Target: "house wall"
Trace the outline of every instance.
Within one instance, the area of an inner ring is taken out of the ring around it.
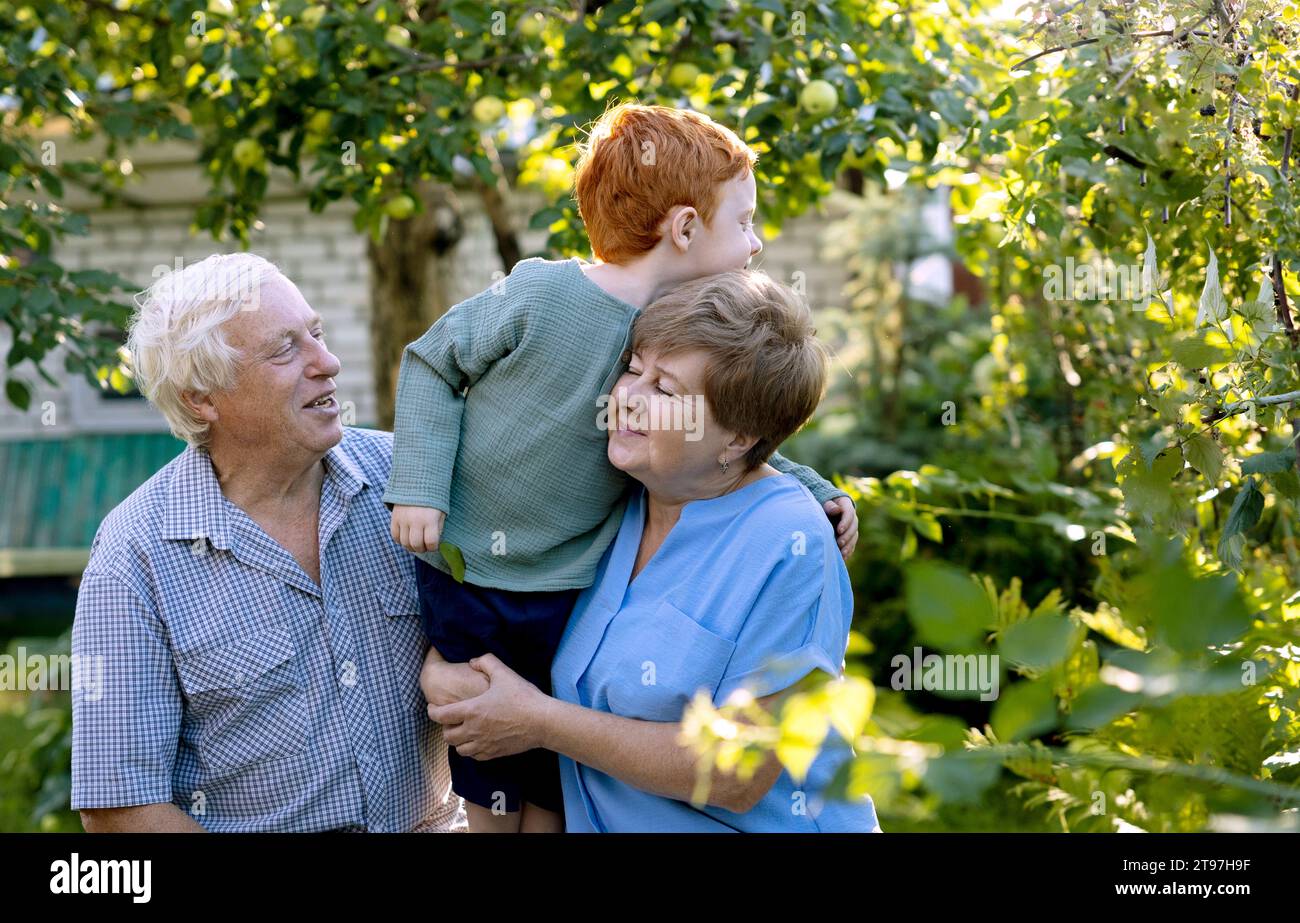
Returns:
[[[323,214],[310,213],[302,190],[285,174],[273,178],[259,228],[252,233],[251,249],[276,263],[324,318],[328,342],[343,367],[337,379],[340,402],[353,401],[356,423],[367,424],[375,420],[368,327],[369,275],[365,238],[353,229],[351,203],[333,203]],[[133,181],[125,190],[134,207],[101,208],[95,199],[71,195],[65,204],[91,214],[91,234],[60,243],[56,256],[69,269],[95,268],[115,271],[145,287],[160,271],[174,267],[179,257],[183,266],[213,253],[237,251],[238,245],[190,233],[188,227],[207,182],[194,165],[194,149],[172,142],[132,152]],[[0,438],[57,437],[79,432],[166,430],[162,417],[143,401],[104,398],[94,387],[63,372],[60,357],[50,358],[46,367],[63,386],[52,388],[29,371],[22,374],[36,386],[30,408],[24,413],[0,400]],[[828,215],[808,214],[787,222],[783,234],[768,243],[755,265],[787,283],[800,271],[812,306],[838,304],[847,271],[820,256],[823,228],[838,210],[832,206]],[[487,218],[473,193],[460,194],[465,234],[448,265],[458,267],[450,288],[457,301],[487,287],[501,268]],[[543,203],[536,194],[523,191],[510,200],[518,228],[526,230],[529,216]],[[542,250],[545,231],[520,230],[525,254]]]

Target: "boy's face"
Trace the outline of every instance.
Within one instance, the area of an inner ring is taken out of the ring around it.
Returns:
[[[756,208],[756,183],[752,171],[747,170],[741,175],[724,183],[721,200],[710,223],[706,225],[697,215],[690,225],[694,232],[685,256],[688,262],[685,279],[698,278],[724,272],[746,268],[751,258],[762,251],[762,241],[755,235],[753,222]]]

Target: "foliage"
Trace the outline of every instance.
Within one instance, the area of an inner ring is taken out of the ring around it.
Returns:
[[[0,829],[7,831],[80,832],[81,826],[76,814],[70,811],[72,730],[71,721],[71,697],[66,691],[39,690],[26,692],[0,692],[0,768],[0,777],[6,781],[0,799]],[[6,655],[16,657],[19,647],[25,648],[28,654],[48,657],[67,656],[70,652],[70,631],[55,639],[19,638],[8,644]]]
[[[20,101],[0,122],[0,164],[13,208],[0,211],[10,231],[0,252],[0,307],[19,344],[9,355],[9,398],[22,406],[27,392],[17,370],[40,364],[56,343],[63,343],[103,380],[125,387],[127,368],[95,345],[91,321],[122,325],[126,308],[118,302],[94,302],[91,293],[115,293],[129,282],[102,274],[68,274],[59,266],[51,245],[61,234],[85,231],[86,219],[58,205],[70,179],[114,202],[130,187],[129,143],[178,137],[196,141],[208,187],[192,228],[249,245],[274,168],[307,187],[313,210],[345,198],[356,204],[355,227],[379,240],[389,222],[407,220],[425,206],[419,190],[426,181],[490,189],[512,183],[539,188],[552,201],[531,218],[532,227],[550,229],[550,255],[587,251],[569,186],[582,130],[616,99],[690,106],[734,127],[758,152],[759,213],[768,234],[824,196],[841,170],[852,167],[879,179],[885,167],[873,150],[883,136],[934,155],[941,125],[931,112],[959,106],[944,61],[953,32],[943,24],[964,5],[952,0],[924,15],[930,26],[924,66],[905,37],[913,26],[902,17],[848,0],[828,0],[808,6],[784,0],[680,2],[617,0],[548,9],[543,16],[524,0],[488,5],[466,0],[448,3],[221,0],[0,2],[0,91]],[[810,115],[799,94],[815,79],[831,85],[838,104]],[[24,247],[38,256],[28,265],[17,258]]]
[[[798,441],[821,463],[844,458],[863,518],[863,544],[853,568],[865,652],[858,669],[879,685],[874,715],[856,729],[859,755],[841,779],[845,793],[871,792],[887,821],[912,829],[955,815],[953,806],[1010,795],[1056,830],[1275,829],[1296,823],[1300,688],[1295,542],[1297,346],[1292,308],[1297,267],[1290,165],[1297,100],[1296,4],[1288,2],[1082,2],[1028,4],[1029,24],[987,29],[979,61],[954,61],[974,85],[957,119],[947,114],[937,157],[897,146],[889,166],[907,181],[849,219],[847,243],[865,298],[851,298],[838,329],[853,378],[840,377],[823,418]],[[947,188],[960,260],[983,281],[987,303],[928,308],[890,277],[912,187]],[[928,653],[997,658],[1001,689],[991,703],[952,687],[911,690],[889,660],[916,645]],[[797,699],[770,738],[808,724]],[[894,342],[882,355],[854,348],[883,329]],[[713,723],[738,746],[763,746],[729,730],[726,706]]]

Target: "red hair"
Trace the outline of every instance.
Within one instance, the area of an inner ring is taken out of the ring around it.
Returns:
[[[575,191],[580,215],[586,227],[595,257],[603,262],[624,263],[652,249],[660,241],[659,225],[670,209],[678,205],[694,207],[706,225],[710,223],[721,199],[720,185],[752,170],[759,156],[732,131],[694,110],[624,103],[610,108],[591,128],[576,165]]]

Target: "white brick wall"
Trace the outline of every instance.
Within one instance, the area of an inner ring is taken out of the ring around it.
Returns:
[[[355,401],[357,423],[373,423],[375,412],[368,333],[369,271],[364,237],[353,230],[349,203],[335,203],[322,214],[311,214],[303,197],[289,194],[267,202],[262,215],[263,227],[253,233],[251,249],[276,263],[324,318],[331,348],[340,358],[342,370],[338,380],[341,401]],[[98,268],[115,271],[146,286],[156,266],[172,267],[177,256],[187,265],[212,253],[238,250],[234,244],[188,234],[194,207],[170,202],[142,210],[119,209],[91,212],[91,236],[66,240],[56,255],[68,268]],[[40,384],[29,411],[23,414],[0,400],[0,436],[65,435],[73,431],[166,429],[161,417],[148,408],[101,400],[87,384],[70,381],[58,390]],[[779,238],[768,242],[755,266],[788,283],[803,271],[807,295],[814,307],[839,304],[847,272],[822,258],[820,238],[828,217],[810,213],[788,222]],[[446,264],[456,272],[448,288],[454,303],[487,287],[501,266],[486,214],[473,194],[461,194],[465,237]],[[527,229],[528,219],[541,202],[535,194],[521,193],[511,202],[525,255],[543,249],[546,231]],[[49,428],[40,422],[43,401],[55,401],[58,425]],[[166,188],[201,189],[197,174],[188,188],[168,174]],[[47,364],[56,379],[69,379],[58,359]]]

